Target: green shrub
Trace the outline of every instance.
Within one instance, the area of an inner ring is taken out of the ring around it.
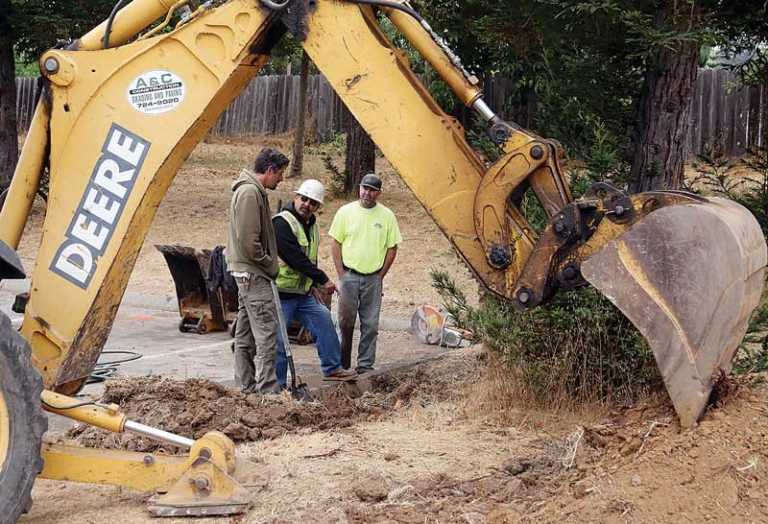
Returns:
[[[768,371],[768,338],[765,333],[768,329],[768,301],[764,295],[762,302],[753,314],[748,327],[747,333],[744,338],[735,357],[733,371],[738,374],[750,373]]]
[[[631,402],[659,387],[661,381],[652,353],[643,337],[625,316],[605,298],[592,288],[558,294],[548,304],[527,312],[516,312],[509,303],[495,297],[487,297],[478,309],[469,306],[465,297],[445,273],[434,271],[432,275],[434,286],[443,298],[446,309],[455,317],[459,326],[468,329],[491,350],[499,354],[508,368],[510,378],[515,384],[514,389],[522,399],[542,406],[561,406],[599,402]]]
[[[332,196],[337,197],[345,196],[345,185],[347,176],[347,172],[337,166],[329,152],[321,152],[320,155],[323,166],[330,175],[329,191]]]

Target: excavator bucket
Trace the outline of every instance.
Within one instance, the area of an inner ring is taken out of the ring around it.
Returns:
[[[633,323],[649,342],[665,384],[683,428],[693,426],[704,412],[717,374],[730,372],[733,357],[746,331],[750,315],[759,303],[763,287],[766,258],[766,242],[756,219],[742,206],[723,198],[711,198],[704,202],[664,207],[651,213],[583,263],[582,275],[595,287],[613,302]]]
[[[185,333],[190,332],[200,334],[228,330],[234,337],[238,308],[238,297],[234,282],[230,285],[223,285],[211,281],[210,268],[214,250],[175,245],[155,245],[156,249],[162,253],[174,282],[181,318],[178,329]],[[287,325],[289,341],[298,345],[311,345],[315,341],[310,332],[301,325],[298,321],[294,320]],[[331,295],[317,298],[330,309]],[[225,272],[227,268],[222,266],[220,271]]]
[[[168,266],[175,285],[181,319],[179,326],[180,331],[202,334],[210,332],[227,330],[228,324],[235,320],[238,306],[237,290],[214,285],[208,280],[212,251],[207,249],[196,249],[191,247],[175,245],[155,245],[156,249],[162,253]]]

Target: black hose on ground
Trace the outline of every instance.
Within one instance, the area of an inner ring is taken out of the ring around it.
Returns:
[[[140,359],[143,355],[140,353],[132,351],[120,350],[115,350],[113,351],[103,351],[101,355],[113,355],[118,354],[127,355],[127,357],[105,362],[99,362],[95,365],[94,369],[86,381],[86,384],[100,383],[115,375],[120,365],[125,363],[134,361]]]

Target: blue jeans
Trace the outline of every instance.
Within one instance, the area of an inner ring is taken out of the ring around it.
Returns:
[[[330,311],[325,306],[321,304],[311,295],[297,295],[293,298],[285,299],[283,294],[280,301],[286,325],[297,319],[311,334],[315,340],[323,374],[327,376],[340,368],[340,343],[334,327]],[[277,381],[282,388],[286,387],[288,365],[283,342],[280,333],[278,332],[276,364]]]

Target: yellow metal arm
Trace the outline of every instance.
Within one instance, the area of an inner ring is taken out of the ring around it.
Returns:
[[[432,64],[464,103],[473,107],[492,124],[498,124],[505,155],[488,169],[466,141],[464,128],[441,109],[411,70],[402,52],[391,44],[379,28],[374,12],[367,6],[356,7],[344,2],[318,2],[317,8],[308,21],[308,36],[304,48],[342,99],[480,280],[490,290],[504,297],[513,297],[516,282],[537,239],[522,214],[509,200],[511,194],[531,185],[551,217],[572,199],[558,165],[555,146],[514,126],[505,126],[483,102],[480,90],[453,64],[428,31],[409,15],[395,9],[384,9],[392,21]],[[339,20],[343,20],[344,31],[338,30]]]
[[[150,501],[149,509],[152,514],[158,516],[189,516],[232,515],[246,511],[251,501],[251,495],[236,479],[252,477],[252,468],[242,461],[236,462],[234,446],[225,435],[211,431],[195,442],[188,456],[173,456],[100,449],[93,449],[49,443],[43,445],[42,452],[44,467],[39,476],[46,479],[122,486],[143,491],[164,493]]]
[[[5,204],[0,212],[0,239],[12,248],[17,249],[36,194],[38,190],[48,151],[49,141],[49,125],[50,115],[46,102],[42,99],[37,105],[24,145],[21,155],[17,164]]]

